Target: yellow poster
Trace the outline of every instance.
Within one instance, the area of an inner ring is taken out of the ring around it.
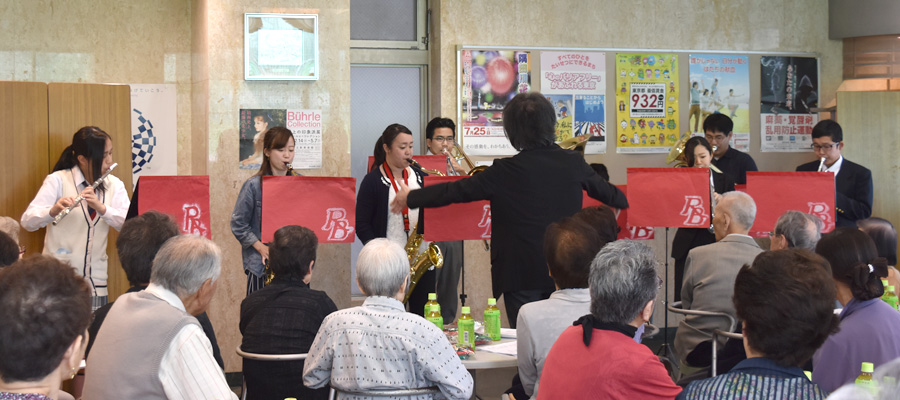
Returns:
[[[679,96],[677,55],[664,53],[617,53],[615,67],[616,80],[616,119],[615,123],[616,129],[616,147],[618,153],[667,153],[678,137],[679,133],[678,94]]]

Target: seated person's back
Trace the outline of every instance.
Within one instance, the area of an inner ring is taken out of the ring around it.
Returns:
[[[269,249],[269,266],[275,276],[270,284],[248,296],[241,304],[240,330],[243,337],[241,347],[244,352],[264,354],[292,354],[307,353],[325,317],[338,309],[325,292],[310,289],[309,284],[316,258],[317,240],[314,232],[307,228],[290,224],[277,230]],[[315,390],[304,387],[302,381],[304,361],[265,361],[244,359],[242,369],[247,388],[247,399],[282,399],[292,397],[300,399],[325,399],[328,395],[328,388]]]

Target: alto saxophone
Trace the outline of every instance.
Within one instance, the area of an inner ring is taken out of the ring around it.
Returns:
[[[410,282],[403,301],[404,305],[408,302],[411,294],[423,274],[433,266],[436,268],[442,268],[443,264],[443,256],[436,244],[430,243],[422,253],[418,254],[418,249],[424,240],[423,235],[417,233],[418,223],[417,223],[409,236],[405,249],[407,253],[410,264]]]

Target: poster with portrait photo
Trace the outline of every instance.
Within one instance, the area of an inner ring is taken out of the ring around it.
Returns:
[[[817,58],[805,57],[761,56],[761,90],[760,95],[761,103],[760,110],[761,152],[810,152],[812,127],[818,122],[818,114],[812,111],[818,104],[819,81],[818,76],[818,62]]]
[[[244,169],[258,170],[261,165],[263,157],[263,145],[264,133],[269,127],[280,126],[285,126],[286,118],[286,109],[240,109],[239,168]]]

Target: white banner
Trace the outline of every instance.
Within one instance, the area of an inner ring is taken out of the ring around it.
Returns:
[[[177,175],[177,131],[176,84],[131,84],[132,148],[132,163],[133,183],[136,185],[139,176],[144,175],[156,176],[167,175]]]

